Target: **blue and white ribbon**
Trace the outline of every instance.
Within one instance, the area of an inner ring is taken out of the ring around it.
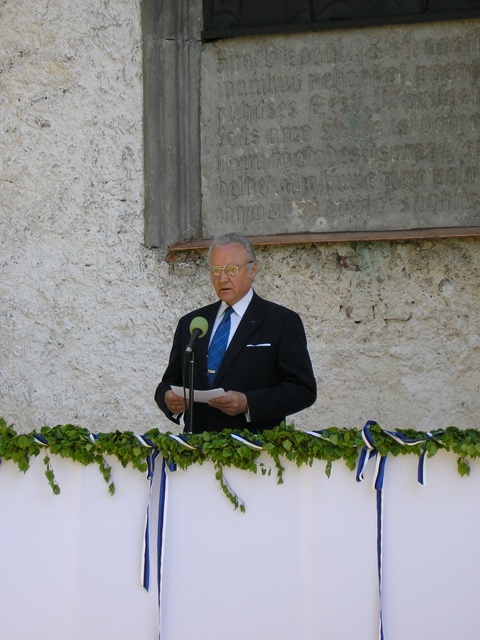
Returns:
[[[252,449],[257,450],[262,450],[263,448],[263,443],[255,438],[249,439],[243,436],[241,436],[237,434],[231,434],[231,437]]]
[[[159,640],[161,640],[161,593],[162,571],[163,549],[163,545],[165,522],[165,508],[166,502],[167,480],[166,467],[169,465],[163,456],[162,460],[159,497],[158,514],[157,545],[157,577],[158,599]]]
[[[329,441],[329,438],[324,436],[323,433],[327,430],[316,430],[314,431],[306,431],[307,434],[323,440]]]
[[[382,604],[383,556],[383,492],[386,464],[386,456],[381,456],[375,446],[370,430],[370,426],[377,424],[376,421],[369,420],[365,425],[361,433],[366,446],[362,448],[357,468],[357,482],[363,481],[364,477],[364,471],[370,459],[375,458],[376,462],[373,485],[376,492],[377,528],[377,565],[379,596],[379,639],[384,640],[384,632]]]
[[[367,421],[361,433],[365,445],[360,454],[357,469],[357,483],[365,479],[363,474],[369,460],[375,457],[376,461],[376,466],[374,474],[374,487],[376,491],[377,521],[377,561],[379,592],[379,640],[384,640],[383,616],[382,609],[383,551],[383,491],[386,463],[386,456],[380,456],[370,431],[370,426],[378,424],[374,421]],[[381,431],[403,446],[413,446],[424,443],[423,449],[419,459],[417,475],[417,481],[424,486],[426,480],[426,470],[425,465],[427,449],[427,443],[442,434],[445,431],[427,432],[426,436],[408,437],[400,431],[393,431],[383,430]]]
[[[150,522],[151,500],[153,482],[155,467],[155,461],[159,453],[152,442],[146,437],[135,434],[135,436],[142,445],[152,450],[147,457],[147,478],[149,481],[149,493],[145,519],[143,541],[141,576],[141,584],[148,592],[150,583]]]
[[[376,464],[373,481],[373,488],[377,490],[382,490],[383,488],[386,462],[386,456],[380,456],[375,446],[369,427],[376,424],[376,421],[369,420],[365,425],[361,433],[362,439],[364,440],[365,444],[361,451],[357,468],[357,482],[363,481],[364,477],[364,471],[370,459],[375,458]]]
[[[189,443],[188,438],[185,434],[169,434],[169,437],[177,442],[186,448],[190,450],[194,450],[196,447],[193,446]]]
[[[443,434],[444,430],[440,430],[433,433],[428,431],[425,436],[409,438],[400,431],[390,431],[384,430],[383,432],[389,436],[398,443],[404,446],[413,446],[424,443],[423,449],[419,459],[417,478],[418,483],[425,485],[426,483],[426,465],[427,443],[430,441],[435,440],[438,436]]]
[[[168,480],[167,469],[173,473],[176,469],[176,463],[169,463],[165,457],[162,457],[158,505],[157,544],[157,577],[158,599],[159,639],[161,638],[161,602],[162,580],[163,548],[166,519],[166,506],[167,484]],[[152,489],[154,480],[155,468],[155,463],[160,451],[156,450],[154,443],[145,436],[136,435],[136,437],[142,445],[150,448],[151,452],[147,458],[147,477],[149,481],[149,494],[145,524],[143,548],[143,559],[141,579],[143,587],[148,591],[150,580],[150,520]],[[169,434],[171,438],[186,448],[192,450],[196,448],[189,443],[188,437],[184,434],[175,435]]]
[[[169,463],[163,456],[162,461],[159,496],[158,517],[157,544],[157,576],[158,598],[159,639],[161,640],[161,600],[162,578],[163,547],[166,516],[167,473],[167,468],[173,473],[177,468],[175,463]]]

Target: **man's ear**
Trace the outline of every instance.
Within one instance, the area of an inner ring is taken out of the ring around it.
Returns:
[[[258,270],[257,262],[256,261],[251,265],[250,276],[253,282],[257,274]]]

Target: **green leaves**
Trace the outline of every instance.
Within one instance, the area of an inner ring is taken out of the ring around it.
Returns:
[[[232,430],[185,435],[185,442],[176,436],[153,429],[146,433],[142,442],[132,431],[117,431],[92,435],[87,429],[70,424],[41,428],[40,433],[16,433],[13,427],[0,418],[0,459],[13,461],[23,473],[30,467],[30,457],[38,455],[44,449],[45,476],[54,493],[60,493],[60,488],[56,482],[50,456],[57,455],[85,465],[96,464],[111,493],[115,492],[110,459],[115,459],[124,467],[129,465],[141,472],[146,472],[148,455],[156,449],[161,456],[181,469],[209,461],[214,465],[216,478],[225,494],[235,507],[244,512],[246,505],[225,480],[224,468],[231,467],[256,473],[259,466],[263,475],[271,475],[265,461],[259,462],[259,456],[267,454],[273,461],[279,485],[283,482],[285,460],[298,465],[312,465],[315,460],[325,461],[325,474],[330,478],[334,461],[343,460],[350,470],[354,470],[364,442],[360,430],[334,427],[311,433],[300,431],[284,423],[275,428],[254,436],[246,430],[239,435],[243,440],[232,437]],[[416,444],[404,445],[396,441],[374,422],[369,428],[375,447],[380,455],[421,455],[425,447],[428,457],[432,457],[441,449],[457,454],[457,468],[461,476],[470,474],[470,461],[480,456],[480,431],[473,429],[463,430],[453,427],[430,433],[407,429],[401,430],[404,436]],[[261,448],[249,445],[253,438],[260,442]],[[153,447],[146,446],[147,440]]]
[[[318,433],[319,438],[309,433],[297,430],[292,425],[288,426],[283,424],[273,430],[265,431],[262,435],[265,441],[264,448],[274,460],[277,468],[277,476],[280,484],[283,480],[283,467],[280,457],[293,462],[299,467],[305,464],[311,466],[314,460],[323,460],[327,462],[325,473],[329,478],[332,470],[332,462],[343,459],[351,470],[355,469],[359,449],[363,444],[360,434],[357,430],[343,430],[333,427]]]
[[[236,510],[239,507],[241,512],[245,512],[245,504],[233,490],[228,483],[225,478],[223,472],[223,467],[215,463],[215,476],[217,480],[220,484],[222,490],[226,496],[234,506]]]
[[[45,475],[52,490],[55,495],[58,495],[60,492],[60,488],[56,482],[53,470],[50,464],[50,459],[48,456],[44,456],[44,463],[46,468],[45,471]]]
[[[457,467],[458,471],[461,476],[470,475],[470,466],[468,462],[468,461],[463,458],[459,458],[457,461]]]
[[[31,455],[38,456],[41,447],[35,441],[34,434],[21,434],[17,435],[12,426],[8,426],[4,420],[0,418],[0,459],[11,460],[17,465],[20,471],[25,472],[29,469],[30,463],[30,459]]]

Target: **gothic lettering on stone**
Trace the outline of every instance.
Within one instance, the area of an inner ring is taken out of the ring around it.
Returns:
[[[480,170],[478,166],[480,143],[480,23],[473,21],[374,28],[355,31],[312,33],[239,40],[224,40],[205,45],[202,62],[201,131],[202,199],[203,232],[206,238],[233,227],[253,235],[310,232],[410,229],[480,225]]]

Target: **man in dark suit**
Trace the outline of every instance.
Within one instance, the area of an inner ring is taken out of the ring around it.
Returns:
[[[316,399],[316,383],[308,351],[304,328],[300,316],[292,310],[260,298],[251,287],[257,273],[257,264],[254,250],[248,238],[232,232],[219,237],[212,242],[208,256],[210,276],[219,301],[188,314],[180,319],[175,333],[168,365],[155,394],[155,400],[167,417],[178,424],[183,413],[186,426],[190,424],[188,407],[183,396],[173,393],[171,386],[182,386],[184,382],[183,368],[186,349],[190,339],[190,324],[194,318],[201,317],[209,323],[205,337],[198,338],[195,344],[194,389],[224,388],[226,394],[203,403],[194,402],[192,432],[215,431],[230,428],[238,430],[247,429],[254,433],[277,426],[288,416],[312,405]],[[217,328],[228,307],[232,307],[227,349],[221,363],[215,371],[206,371],[209,364],[208,352]]]

